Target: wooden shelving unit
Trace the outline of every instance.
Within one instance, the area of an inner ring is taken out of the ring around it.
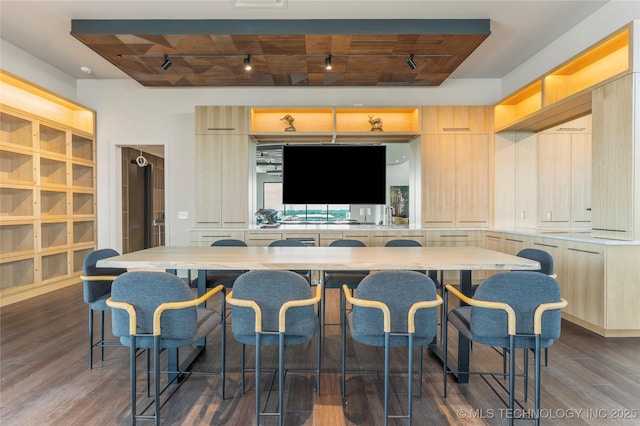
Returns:
[[[351,108],[251,108],[251,136],[260,143],[286,143],[293,142],[297,143],[362,142],[373,142],[383,140],[387,142],[405,142],[420,134],[420,111],[418,107],[398,108],[376,108],[355,107]],[[285,131],[289,126],[286,120],[281,119],[288,114],[294,118],[293,125],[296,131]],[[371,119],[379,119],[382,124],[382,131],[372,131]]]
[[[96,182],[95,171],[94,112],[31,84],[10,74],[0,71],[0,89],[3,94],[0,114],[0,306],[21,300],[77,282],[85,255],[96,248]]]
[[[591,111],[591,91],[595,88],[607,83],[629,72],[632,61],[631,54],[632,26],[628,25],[604,40],[587,49],[500,102],[494,107],[495,131],[515,130],[536,132],[587,114]]]

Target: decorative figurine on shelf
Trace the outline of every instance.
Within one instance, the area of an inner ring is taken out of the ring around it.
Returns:
[[[374,119],[372,115],[369,115],[369,122],[371,126],[370,132],[371,131],[383,131],[383,124],[381,118],[375,118]]]
[[[285,121],[288,123],[288,127],[285,128],[285,131],[288,132],[295,132],[296,130],[297,129],[293,126],[293,122],[296,120],[289,114],[287,114],[279,120],[284,121]]]
[[[257,219],[257,223],[263,228],[270,227],[276,227],[280,225],[278,222],[278,212],[273,209],[259,209],[255,214]]]

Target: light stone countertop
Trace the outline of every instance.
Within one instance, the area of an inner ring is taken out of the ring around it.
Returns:
[[[286,224],[276,227],[262,228],[258,225],[238,228],[212,228],[200,227],[190,228],[189,231],[195,232],[216,229],[223,229],[227,231],[245,231],[270,232],[312,232],[335,231],[378,231],[382,232],[409,231],[477,231],[506,233],[525,236],[550,238],[562,240],[607,245],[640,245],[640,241],[630,241],[596,238],[592,237],[589,229],[551,228],[422,228],[404,225],[387,226],[370,224]]]

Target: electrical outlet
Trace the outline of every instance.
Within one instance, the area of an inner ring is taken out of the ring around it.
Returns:
[[[188,211],[179,211],[178,214],[178,219],[187,219],[189,218]]]

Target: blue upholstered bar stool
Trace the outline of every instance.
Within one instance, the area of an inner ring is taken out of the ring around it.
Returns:
[[[370,274],[359,283],[357,297],[353,297],[347,284],[343,286],[343,296],[352,306],[351,314],[346,314],[345,303],[341,303],[342,327],[342,373],[341,388],[344,398],[347,398],[345,377],[347,373],[346,366],[346,330],[348,326],[352,338],[359,343],[384,348],[384,424],[387,425],[389,419],[406,418],[410,426],[412,420],[414,348],[419,346],[419,369],[420,397],[422,385],[422,358],[423,346],[432,342],[437,333],[437,307],[442,304],[442,299],[436,292],[436,287],[433,281],[425,274],[414,271],[379,271]],[[405,415],[392,415],[389,411],[390,365],[391,347],[406,347],[408,355],[407,366],[407,406]]]
[[[173,377],[169,379],[162,392],[160,388],[160,351],[166,349],[175,349],[195,344],[203,339],[222,323],[221,315],[214,310],[198,307],[210,297],[222,291],[222,284],[216,287],[195,300],[189,285],[177,276],[164,272],[148,272],[138,271],[123,274],[114,281],[111,296],[107,301],[113,312],[113,333],[120,338],[121,344],[130,347],[130,382],[131,418],[134,425],[138,419],[153,420],[157,426],[160,422],[160,408],[165,404],[159,399],[165,390],[175,382],[183,383],[189,372],[181,371],[171,372]],[[153,366],[154,388],[153,398],[138,415],[136,385],[136,349],[153,350]],[[153,414],[146,414],[152,404],[154,408]],[[224,361],[221,375],[224,384]],[[221,349],[222,357],[225,349]]]
[[[568,304],[560,295],[559,285],[555,279],[547,275],[529,271],[515,272],[498,273],[486,279],[477,289],[473,298],[467,297],[450,284],[445,287],[445,312],[447,312],[448,298],[451,293],[466,304],[449,312],[445,319],[472,342],[505,349],[514,354],[516,348],[533,349],[535,361],[535,396],[534,419],[539,425],[540,399],[540,349],[549,347],[560,337],[561,325],[561,309]],[[509,360],[508,408],[513,412],[514,407],[515,357],[510,355]],[[444,395],[447,396],[447,327],[445,326],[443,363],[444,367]],[[500,376],[504,373],[480,373]],[[513,424],[513,416],[509,422]]]
[[[319,284],[312,293],[312,288],[304,278],[295,272],[280,270],[257,270],[245,273],[236,280],[232,291],[226,295],[227,303],[232,306],[232,330],[237,341],[241,343],[242,392],[244,393],[245,359],[245,345],[254,345],[256,349],[255,364],[255,411],[256,426],[260,423],[260,416],[279,416],[279,425],[285,425],[283,392],[285,372],[284,353],[286,346],[310,342],[316,335],[316,369],[317,393],[320,394],[321,338],[321,332],[319,324],[319,304],[322,292]],[[261,368],[261,355],[263,346],[278,346],[278,412],[265,412],[261,410],[260,386]]]
[[[100,249],[91,252],[86,256],[83,262],[83,273],[80,278],[83,280],[83,297],[89,308],[88,315],[89,366],[91,370],[93,366],[93,350],[96,346],[100,348],[100,359],[104,362],[104,346],[120,346],[119,342],[115,341],[105,341],[104,334],[104,328],[105,312],[111,309],[107,306],[106,301],[110,296],[112,283],[115,278],[128,270],[123,268],[98,268],[96,263],[100,260],[112,257],[119,256],[118,251],[111,249]],[[94,342],[94,312],[98,311],[100,315],[100,338]]]

